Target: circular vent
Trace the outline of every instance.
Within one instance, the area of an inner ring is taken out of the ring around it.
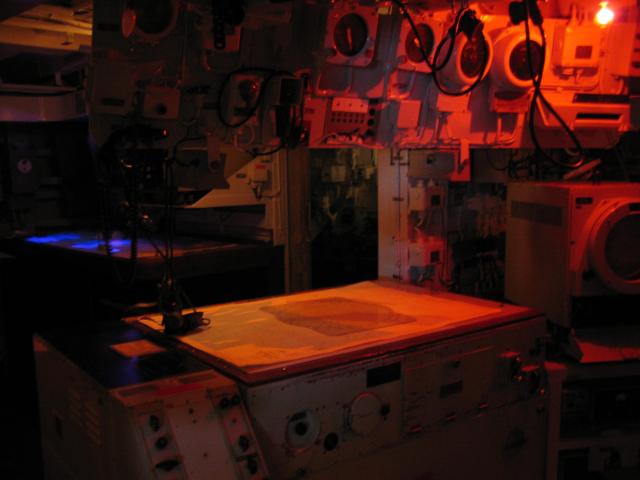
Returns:
[[[498,91],[512,91],[522,92],[533,88],[531,73],[528,59],[526,34],[523,27],[519,26],[506,29],[497,33],[494,43],[494,64],[491,71],[491,77]],[[532,31],[530,38],[530,48],[533,73],[538,75],[543,53],[541,37],[538,33]]]
[[[420,47],[420,42],[425,50],[427,56],[431,54],[434,46],[434,33],[430,26],[426,24],[420,24],[416,26],[419,36],[419,42],[412,28],[405,39],[405,51],[409,60],[414,63],[421,63],[425,61],[423,53]]]
[[[482,73],[483,66],[485,66],[487,57],[489,52],[489,48],[487,43],[483,36],[475,35],[471,40],[466,42],[462,48],[460,56],[460,67],[463,74],[470,78],[475,78]]]
[[[358,14],[353,13],[343,16],[337,23],[334,30],[334,41],[336,50],[342,55],[348,57],[353,57],[362,51],[366,44],[368,39],[368,29],[366,21]]]
[[[532,69],[536,77],[539,72],[539,68],[542,56],[542,47],[539,43],[532,41],[530,43],[531,59],[531,68],[530,70],[527,49],[527,43],[525,39],[515,45],[512,50],[509,59],[509,67],[514,76],[519,80],[524,81],[530,81],[532,77],[531,74]]]
[[[149,40],[158,40],[169,34],[175,27],[179,8],[176,0],[130,0],[127,7],[134,12],[135,24],[135,32],[139,37]]]
[[[624,280],[634,281],[640,279],[640,215],[631,215],[623,218],[613,225],[609,232],[605,241],[604,250],[605,259],[614,274]]]
[[[493,60],[493,49],[492,44],[484,34],[475,34],[470,41],[463,33],[456,37],[455,44],[452,56],[438,76],[439,79],[449,87],[455,89],[462,89],[474,83],[480,76],[484,77],[489,71],[489,67]],[[444,42],[440,52],[447,52],[450,40],[447,38]],[[442,53],[438,61],[441,62],[444,57],[444,53]]]
[[[591,261],[600,279],[610,288],[620,293],[631,294],[640,294],[640,288],[640,236],[640,199],[619,199],[608,203],[607,207],[594,223],[591,232],[589,253]]]

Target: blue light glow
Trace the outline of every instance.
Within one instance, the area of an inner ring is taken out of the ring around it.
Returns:
[[[26,241],[37,244],[47,244],[66,241],[75,241],[80,239],[82,237],[78,234],[68,233],[62,233],[58,234],[54,234],[43,236],[35,236],[27,237]]]
[[[105,242],[101,240],[91,240],[93,241],[88,241],[71,244],[71,248],[85,250],[105,250],[106,248]],[[131,240],[125,239],[114,239],[109,242],[112,252],[115,253],[121,252],[119,247],[129,247],[131,243]]]

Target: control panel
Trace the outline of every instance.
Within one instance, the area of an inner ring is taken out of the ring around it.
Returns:
[[[236,478],[244,480],[262,480],[266,478],[266,467],[261,457],[249,422],[237,389],[231,388],[207,392],[206,396],[196,397],[192,395],[182,398],[174,396],[166,401],[156,402],[135,411],[139,431],[142,436],[149,461],[157,479],[181,479],[200,478],[212,471],[217,471],[225,478]],[[124,390],[115,394],[126,398],[130,392]]]
[[[544,324],[539,317],[519,326],[492,330],[490,334],[477,333],[459,341],[450,339],[431,346],[405,350],[397,354],[258,386],[242,386],[243,391],[258,437],[275,478],[347,478],[360,460],[370,478],[391,478],[390,467],[396,465],[395,478],[420,478],[420,474],[438,478],[462,478],[472,472],[474,462],[467,465],[449,461],[457,455],[466,455],[458,429],[464,429],[473,448],[482,450],[485,457],[476,467],[486,461],[486,467],[500,478],[528,478],[541,478],[544,446],[542,436],[545,426],[546,378],[542,364],[542,350],[531,343],[531,339],[544,336]],[[525,413],[506,422],[492,423],[493,447],[484,447],[480,431],[484,422],[495,422],[496,417],[513,415],[515,410]],[[410,462],[399,468],[397,462],[403,455],[423,458],[423,462]],[[513,462],[503,462],[499,458],[506,451],[513,456]],[[442,458],[435,456],[441,442],[446,442]],[[525,477],[522,464],[532,465]]]
[[[86,352],[77,365],[42,338],[36,338],[35,345],[38,370],[44,461],[48,478],[87,479],[191,480],[211,477],[213,471],[217,478],[239,480],[266,480],[270,475],[239,390],[235,383],[185,354],[175,353],[147,340],[121,341],[92,353]],[[96,375],[95,364],[104,365]],[[101,356],[102,363],[94,361]]]

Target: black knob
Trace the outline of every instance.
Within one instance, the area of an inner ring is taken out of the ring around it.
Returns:
[[[155,415],[151,415],[149,418],[149,426],[153,432],[157,432],[160,428],[161,424],[159,417]]]
[[[243,435],[241,435],[238,439],[238,444],[240,448],[243,452],[246,452],[249,448],[250,444],[250,440],[247,436]]]
[[[294,428],[295,433],[299,436],[303,436],[307,433],[309,428],[307,423],[305,422],[297,422]]]
[[[155,465],[156,469],[158,469],[162,470],[166,472],[169,472],[176,468],[176,467],[180,465],[180,461],[176,459],[169,459],[161,462]]]
[[[253,475],[253,474],[257,473],[258,469],[258,464],[257,460],[253,457],[249,457],[247,460],[247,468],[249,472]]]
[[[165,449],[169,442],[167,438],[165,437],[161,437],[157,439],[155,443],[155,447],[159,450]]]
[[[330,451],[334,450],[337,446],[339,442],[339,439],[337,434],[332,432],[327,435],[324,440],[324,446],[325,450]]]
[[[541,385],[541,377],[539,372],[536,371],[532,371],[530,375],[530,389],[531,393],[536,392],[534,391],[538,390]]]
[[[230,405],[231,404],[230,400],[226,397],[225,397],[221,399],[219,403],[220,408],[225,409],[227,409]]]
[[[523,362],[521,356],[517,356],[513,358],[512,357],[510,367],[512,376],[515,380],[520,381],[522,380],[522,368]]]
[[[387,417],[389,414],[391,410],[391,408],[389,404],[383,404],[380,410],[380,415],[383,417]]]

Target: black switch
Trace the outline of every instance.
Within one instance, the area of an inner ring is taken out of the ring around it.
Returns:
[[[151,415],[149,418],[149,426],[153,432],[157,432],[160,428],[161,424],[159,417],[155,415]]]
[[[170,459],[163,461],[155,465],[155,468],[167,472],[169,472],[173,470],[180,465],[180,461],[176,459]]]
[[[331,451],[335,449],[338,445],[339,441],[339,437],[336,433],[332,432],[327,435],[324,440],[323,444],[326,451]]]
[[[243,452],[246,452],[249,448],[250,444],[250,440],[247,436],[243,435],[241,435],[238,440],[238,444],[240,448]]]
[[[249,472],[253,475],[257,473],[258,469],[258,464],[257,460],[253,457],[249,457],[247,460],[247,468]]]
[[[295,433],[299,436],[303,436],[307,434],[309,427],[307,423],[305,422],[297,422],[294,428]]]
[[[168,444],[169,443],[167,438],[165,437],[161,437],[157,439],[155,443],[155,447],[159,450],[165,449]]]

